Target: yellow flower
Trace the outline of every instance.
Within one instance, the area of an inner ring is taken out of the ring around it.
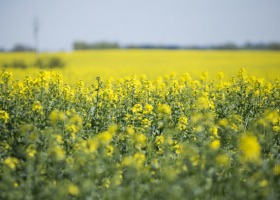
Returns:
[[[146,104],[144,108],[143,114],[148,114],[152,113],[153,109],[153,106],[149,104]]]
[[[138,113],[142,111],[142,105],[138,104],[135,104],[132,109],[133,114],[134,113]]]
[[[216,150],[220,148],[220,140],[219,139],[215,139],[215,140],[211,142],[210,147],[211,149]]]
[[[79,193],[79,187],[78,189],[77,185],[71,183],[68,187],[68,192],[70,195],[77,196]]]
[[[103,178],[102,183],[105,188],[109,188],[111,183],[110,179],[108,178],[105,179],[104,180]]]
[[[142,120],[142,123],[145,128],[147,128],[151,125],[151,121],[146,118]]]
[[[125,166],[131,166],[133,163],[133,158],[131,157],[124,157],[123,162],[122,160],[122,165]]]
[[[9,115],[6,111],[2,110],[0,110],[0,120],[3,121],[5,122],[3,123],[7,123],[9,119]]]
[[[273,126],[273,131],[276,132],[280,132],[280,127],[278,126]]]
[[[222,167],[225,166],[229,166],[230,164],[230,160],[229,156],[225,154],[220,154],[222,155],[218,155],[216,158],[216,161],[218,165]]]
[[[99,138],[100,142],[105,144],[110,143],[113,138],[112,134],[110,132],[106,131],[103,132],[98,135],[98,140]]]
[[[122,171],[117,171],[119,172],[116,172],[113,178],[113,183],[114,185],[118,186],[122,183],[123,179]]]
[[[81,127],[82,125],[82,118],[77,114],[74,115],[70,118],[69,123],[74,125],[78,127]]]
[[[193,127],[193,131],[197,133],[203,132],[204,131],[204,127],[200,125]]]
[[[62,141],[62,136],[57,134],[54,135],[55,141],[59,144],[60,144],[64,141]]]
[[[135,146],[138,148],[142,148],[146,146],[147,137],[143,134],[135,134],[134,137],[135,142]]]
[[[144,162],[145,162],[146,157],[145,154],[141,153],[138,153],[138,152],[134,154],[133,157],[135,159],[137,167],[140,168],[142,167]]]
[[[181,144],[175,143],[174,146],[173,146],[176,154],[181,154],[183,151],[183,146]]]
[[[158,112],[161,114],[166,115],[170,115],[171,113],[171,109],[169,105],[167,104],[160,104],[158,107]]]
[[[54,145],[56,146],[52,146],[48,151],[50,155],[54,156],[55,159],[59,161],[59,160],[63,160],[65,157],[65,152],[63,148],[58,145]]]
[[[12,79],[13,75],[11,72],[8,72],[6,71],[2,73],[2,79],[6,82],[7,82]]]
[[[4,159],[3,163],[9,167],[9,168],[13,170],[17,167],[16,166],[19,162],[20,161],[16,158],[12,157],[6,157],[8,158]]]
[[[165,139],[163,135],[159,135],[161,136],[156,136],[155,140],[155,144],[158,146],[164,143],[164,139]]]
[[[68,124],[67,126],[66,124],[65,130],[71,133],[75,133],[74,134],[78,132],[78,129],[76,125],[72,124]]]
[[[278,114],[277,110],[266,110],[264,116],[265,114],[265,118],[273,124],[276,125],[274,124],[278,123],[279,118],[279,114]]]
[[[98,147],[98,143],[96,139],[94,138],[90,138],[92,139],[89,139],[87,143],[88,143],[88,146],[89,152],[95,152]]]
[[[32,106],[32,111],[34,111],[34,112],[39,114],[43,114],[43,108],[40,102],[38,101],[37,101],[33,103]]]
[[[26,152],[29,157],[34,157],[37,152],[34,146],[33,145],[29,145],[26,151]]]
[[[226,119],[223,119],[219,120],[219,125],[222,126],[227,126],[228,124],[228,120]]]
[[[187,127],[188,122],[188,118],[186,116],[182,116],[179,118],[178,125],[179,130],[185,130]]]
[[[162,155],[164,153],[163,148],[159,147],[158,148],[156,152],[157,154]]]
[[[241,151],[242,151],[243,155],[243,159],[246,161],[251,162],[256,162],[260,160],[260,158],[261,148],[259,143],[256,137],[251,135],[246,135],[241,138],[239,146]]]
[[[267,180],[263,180],[259,182],[259,186],[262,187],[266,187],[268,185],[268,181]]]
[[[238,72],[238,77],[243,80],[247,78],[247,73],[245,69],[246,68],[241,68]]]
[[[57,110],[53,110],[50,114],[50,119],[52,123],[53,124],[54,124],[60,121],[64,121],[66,119],[66,115],[64,113]]]
[[[113,135],[115,135],[116,132],[118,128],[119,127],[115,124],[111,124],[108,129],[109,130],[107,131]]]
[[[133,135],[135,132],[133,128],[132,127],[128,127],[127,126],[126,131],[129,135]]]
[[[200,158],[199,160],[199,155],[192,155],[190,158],[190,160],[193,166],[197,166],[199,162]]]
[[[211,131],[214,136],[217,137],[218,137],[218,127],[214,126],[215,127],[211,127]]]
[[[275,175],[280,175],[280,164],[276,164],[274,167],[273,171]]]
[[[114,147],[112,145],[108,145],[106,148],[106,155],[111,157],[112,156],[114,151]]]
[[[77,150],[82,150],[87,151],[86,146],[87,148],[87,142],[84,140],[79,140],[75,142],[74,145],[74,149]]]

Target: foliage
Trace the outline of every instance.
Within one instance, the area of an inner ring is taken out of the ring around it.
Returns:
[[[26,69],[28,67],[26,63],[22,60],[14,60],[10,63],[3,63],[2,66],[4,68],[15,68]]]
[[[52,58],[47,58],[41,59],[43,58],[38,58],[35,63],[34,66],[39,68],[42,69],[47,69],[62,68],[66,65],[65,64],[62,60],[61,58],[57,57],[50,57]]]
[[[61,58],[57,57],[53,57],[49,58],[43,58],[45,59],[40,58],[36,59],[36,62],[32,65],[34,66],[29,66],[22,60],[14,60],[10,63],[5,62],[5,63],[2,64],[3,69],[4,68],[11,68],[26,69],[29,67],[35,67],[41,69],[48,69],[63,68],[65,65]]]
[[[77,41],[73,43],[73,49],[76,50],[81,50],[98,49],[116,49],[120,48],[118,44],[117,43],[105,42],[89,43],[83,42],[81,41]]]
[[[11,51],[14,52],[33,52],[34,50],[35,49],[27,45],[21,44],[15,44],[15,46],[13,47]]]
[[[237,75],[229,81],[224,80],[221,72],[216,80],[210,80],[205,72],[199,80],[194,80],[187,74],[175,79],[174,74],[152,80],[142,76],[103,80],[98,77],[90,87],[85,86],[83,81],[78,81],[74,87],[64,84],[61,76],[53,72],[43,71],[35,78],[27,77],[22,81],[14,81],[10,72],[5,71],[1,72],[0,93],[0,192],[0,199],[172,199],[279,199],[280,167],[280,117],[279,113],[280,99],[280,81],[276,80],[274,84],[254,77],[248,77],[245,70],[241,69]]]

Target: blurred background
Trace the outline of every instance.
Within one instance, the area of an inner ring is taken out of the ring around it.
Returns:
[[[203,72],[209,72],[209,77],[215,78],[218,72],[225,72],[225,78],[230,78],[235,75],[240,68],[245,68],[249,74],[270,80],[274,80],[280,76],[280,0],[237,0],[233,1],[225,0],[214,0],[210,1],[200,0],[193,1],[187,0],[85,0],[80,1],[72,0],[12,0],[14,1],[0,0],[0,69],[11,71],[16,80],[21,80],[27,76],[36,76],[43,70],[51,70],[63,75],[64,79],[67,83],[74,83],[79,80],[83,80],[90,85],[97,75],[106,79],[145,74],[149,79],[176,73],[178,77],[188,73],[195,78],[199,78]]]
[[[280,0],[237,0],[233,1],[221,0],[204,1],[200,0],[193,1],[187,0],[134,0],[85,0],[81,1],[71,0],[50,0],[46,1],[40,0],[10,0],[0,0],[0,51],[29,51],[35,49],[39,51],[70,51],[74,49],[127,48],[159,48],[176,49],[180,48],[199,49],[203,48],[232,49],[244,48],[249,49],[279,49],[280,37]]]

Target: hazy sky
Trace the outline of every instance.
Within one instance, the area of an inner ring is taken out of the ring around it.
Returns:
[[[255,42],[268,42],[275,41],[280,42],[280,0],[79,0],[0,0],[0,48],[11,49],[15,43],[25,44],[34,46],[33,21],[36,16],[39,22],[39,44],[40,50],[71,50],[73,41],[78,40],[89,42],[105,41],[118,42],[122,45],[133,44],[152,44],[205,45],[229,42],[233,42],[240,44],[248,41]]]

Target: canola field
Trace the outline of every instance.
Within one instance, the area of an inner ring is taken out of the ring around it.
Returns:
[[[67,60],[68,53],[61,54],[68,63],[65,68],[52,71],[40,71],[36,69],[6,69],[0,73],[0,199],[280,199],[280,99],[279,52],[187,52],[181,51],[168,52],[174,56],[156,51],[149,52],[154,55],[135,59],[140,51],[133,51],[130,59],[126,59],[125,52],[74,52],[73,58]],[[1,61],[14,58],[15,54],[1,54]],[[21,57],[32,62],[32,53]],[[78,57],[89,58],[83,61],[79,68]],[[197,58],[184,60],[183,56],[192,55]],[[70,78],[66,73],[74,73]],[[204,55],[206,60],[200,60]]]
[[[249,75],[267,79],[272,81],[280,77],[280,51],[209,51],[181,50],[102,50],[97,51],[81,51],[54,53],[41,53],[38,57],[43,59],[53,57],[58,57],[66,64],[65,68],[53,70],[62,75],[65,83],[74,84],[81,79],[87,84],[91,84],[94,79],[98,76],[104,79],[113,78],[121,78],[133,75],[145,75],[150,79],[154,79],[160,76],[165,76],[174,73],[179,77],[188,72],[192,78],[198,79],[203,72],[207,72],[210,78],[216,78],[218,72],[223,72],[226,79],[236,75],[238,69],[242,68],[246,69]],[[36,58],[34,53],[0,53],[0,67],[5,63],[9,63],[14,60],[25,62],[28,66],[32,66]],[[41,70],[37,68],[31,68],[27,69],[9,69],[13,74],[15,79],[23,80],[26,75],[33,76],[37,76]]]

